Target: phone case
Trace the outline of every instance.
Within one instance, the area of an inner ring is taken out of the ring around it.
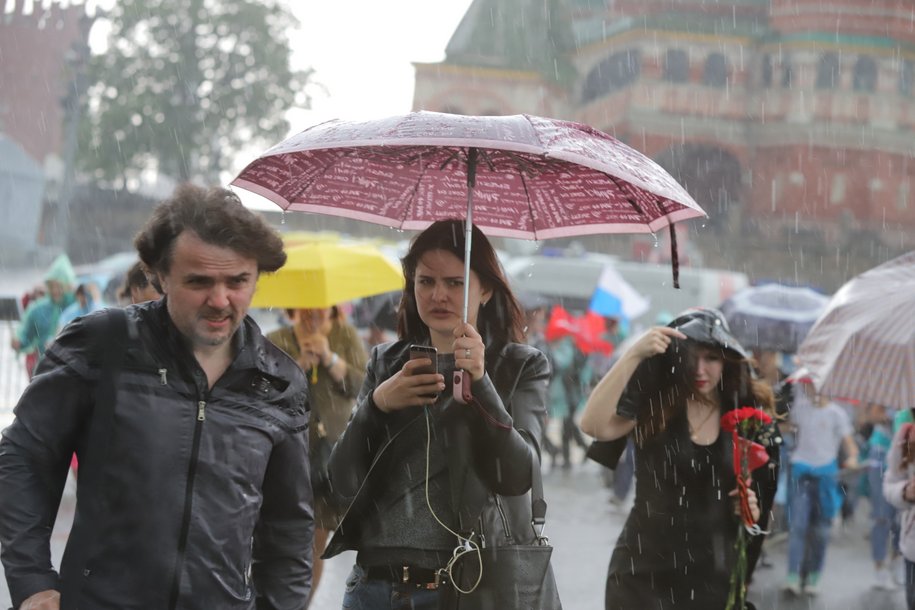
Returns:
[[[429,358],[433,363],[429,366],[416,370],[416,373],[426,374],[431,373],[437,373],[437,351],[434,347],[413,345],[410,349],[410,359],[425,358]]]

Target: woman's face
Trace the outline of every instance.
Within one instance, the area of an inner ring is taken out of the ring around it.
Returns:
[[[332,312],[332,308],[302,308],[293,311],[293,322],[302,331],[309,334],[318,333],[329,334],[332,324],[331,316]]]
[[[704,347],[698,347],[697,354],[696,373],[694,382],[697,392],[705,398],[713,398],[721,382],[724,363],[723,357],[720,350]]]
[[[414,286],[418,315],[430,330],[430,334],[447,341],[452,338],[454,329],[461,323],[463,306],[464,264],[456,255],[444,250],[430,250],[420,257],[415,271]],[[482,302],[486,302],[491,296],[491,290],[484,290],[476,273],[471,268],[469,281],[468,322],[476,327],[478,310]]]

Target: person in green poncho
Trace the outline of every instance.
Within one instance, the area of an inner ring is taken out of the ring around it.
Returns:
[[[58,322],[61,312],[75,301],[74,290],[76,276],[69,259],[65,254],[61,254],[53,262],[43,278],[47,289],[46,295],[29,304],[23,315],[21,322],[11,343],[12,348],[19,353],[24,354],[37,353],[39,361],[43,357],[48,343],[55,337],[58,327]]]

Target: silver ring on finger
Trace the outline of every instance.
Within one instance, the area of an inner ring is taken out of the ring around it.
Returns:
[[[465,359],[470,359],[471,357],[471,350],[468,348],[466,348],[465,351]]]

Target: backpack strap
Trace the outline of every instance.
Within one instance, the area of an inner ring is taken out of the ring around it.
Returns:
[[[105,336],[100,341],[102,353],[100,374],[96,387],[95,402],[87,428],[86,451],[80,457],[78,480],[80,513],[87,517],[81,527],[74,529],[68,542],[64,560],[61,567],[61,599],[75,607],[83,585],[89,573],[86,564],[89,552],[100,533],[100,528],[106,509],[104,486],[104,469],[113,432],[113,421],[117,395],[117,381],[127,349],[129,337],[128,319],[124,310],[120,308],[111,308],[106,311]]]

